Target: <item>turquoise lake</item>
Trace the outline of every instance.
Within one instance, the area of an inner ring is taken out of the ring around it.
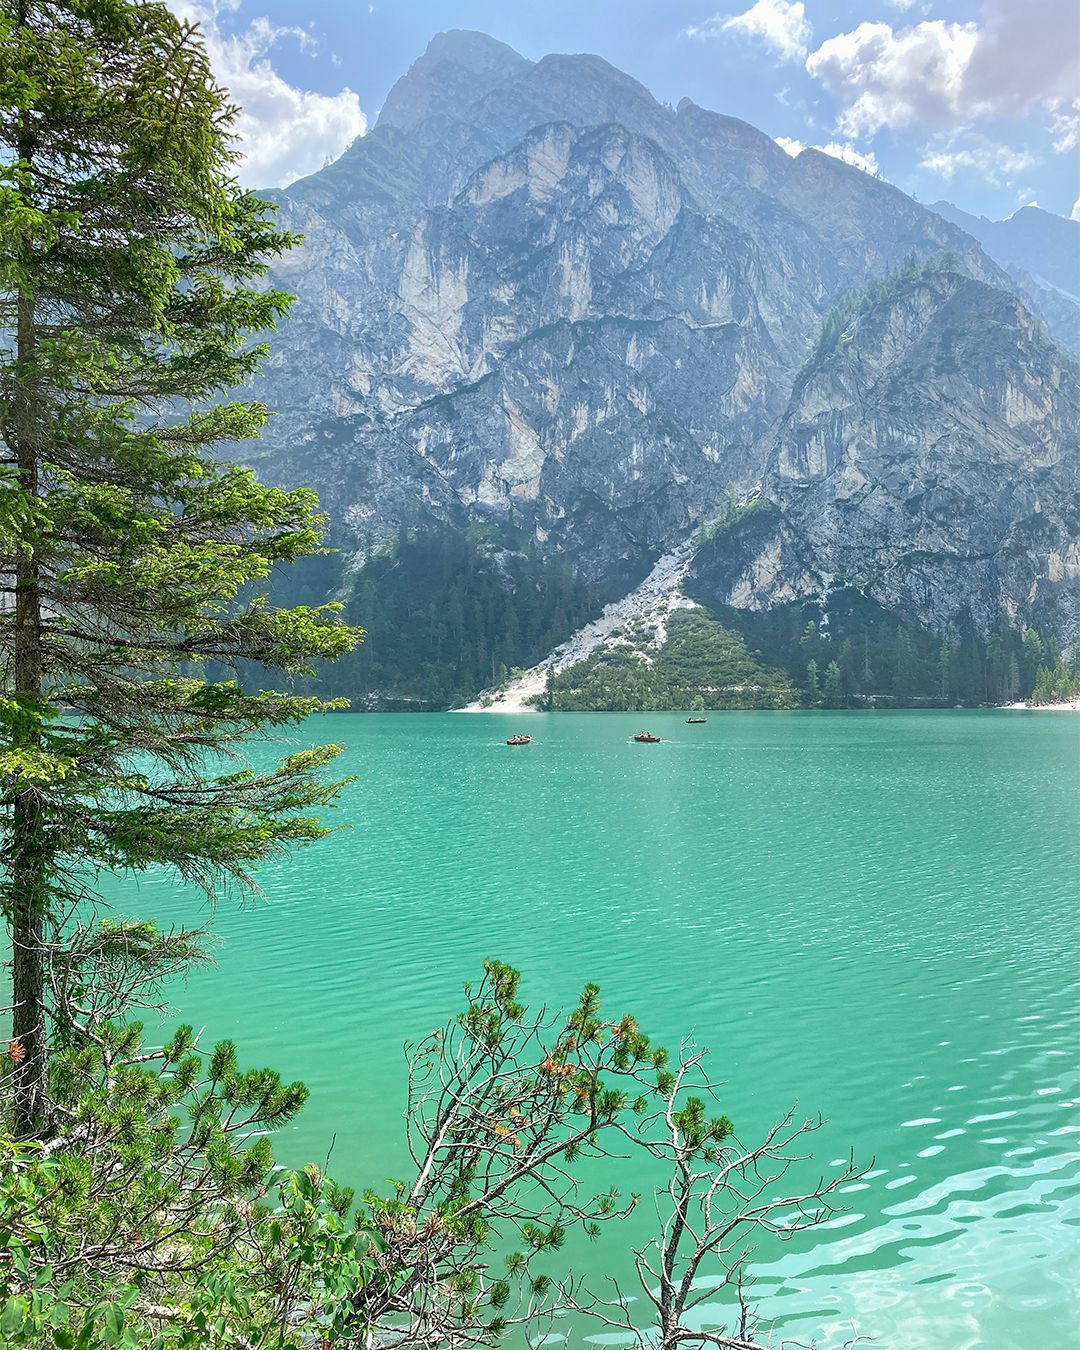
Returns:
[[[587,979],[601,983],[607,1013],[633,1012],[653,1039],[675,1046],[685,1034],[708,1046],[724,1109],[749,1139],[792,1104],[827,1117],[804,1181],[854,1152],[872,1170],[842,1197],[847,1211],[797,1246],[761,1251],[756,1292],[762,1313],[785,1333],[839,1347],[856,1330],[891,1350],[1024,1350],[1075,1343],[1080,1275],[1078,883],[1080,879],[1080,715],[1012,712],[714,713],[698,728],[674,714],[453,715],[342,715],[305,725],[291,743],[343,742],[342,772],[358,775],[334,815],[340,834],[263,872],[264,899],[219,905],[217,964],[171,992],[175,1012],[215,1036],[236,1038],[245,1065],[270,1064],[312,1089],[308,1109],[276,1142],[283,1161],[325,1160],[349,1184],[378,1186],[403,1171],[404,1040],[419,1038],[461,1007],[461,986],[492,955],[521,968],[524,1000],[564,1007]],[[582,1274],[628,1276],[628,1251],[656,1226],[651,1203],[593,1244],[571,1243],[567,1256]],[[204,919],[205,904],[163,878],[113,884],[116,911],[178,922]],[[627,741],[642,724],[669,739],[652,747]],[[517,728],[533,733],[533,745],[513,750],[502,743]],[[617,1174],[624,1192],[652,1179]]]

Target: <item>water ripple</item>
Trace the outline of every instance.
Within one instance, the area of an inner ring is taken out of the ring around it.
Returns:
[[[724,1107],[750,1137],[794,1101],[829,1118],[815,1145],[819,1158],[845,1158],[849,1147],[875,1167],[846,1192],[852,1209],[801,1245],[763,1251],[757,1291],[764,1311],[792,1334],[826,1329],[821,1345],[840,1345],[856,1328],[895,1350],[1029,1349],[1066,1343],[1076,1323],[1078,1193],[1074,1160],[1078,1076],[1076,947],[1080,718],[971,713],[903,714],[715,714],[692,734],[677,715],[534,716],[529,750],[506,751],[510,719],[465,716],[335,718],[296,739],[332,736],[346,744],[343,771],[358,774],[337,815],[351,828],[295,859],[264,869],[265,902],[219,909],[220,970],[200,974],[174,996],[184,1014],[238,1040],[247,1061],[269,1062],[310,1084],[312,1106],[277,1146],[291,1160],[322,1156],[335,1133],[334,1169],[351,1182],[377,1182],[401,1162],[402,1041],[423,1034],[458,1006],[460,985],[491,954],[523,967],[525,996],[565,1002],[586,979],[599,979],[611,1012],[633,1009],[649,1033],[671,1044],[692,1027],[727,1085]],[[626,1250],[647,1237],[645,1207],[627,1226],[570,1255],[592,1273],[627,1276]],[[114,887],[117,906],[174,920],[202,911],[161,878]],[[624,739],[645,720],[670,743],[642,748]],[[651,1182],[643,1173],[620,1181],[626,1191]]]

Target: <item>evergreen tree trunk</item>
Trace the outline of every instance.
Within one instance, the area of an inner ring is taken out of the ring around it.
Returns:
[[[45,876],[39,842],[42,824],[39,806],[29,793],[22,793],[16,802],[12,826],[11,861],[13,895],[12,932],[13,1007],[12,1022],[14,1058],[19,1057],[14,1070],[14,1125],[17,1138],[37,1137],[45,1123],[45,1057],[44,964]]]
[[[10,848],[13,1004],[14,1124],[18,1138],[34,1137],[44,1125],[45,1080],[44,931],[47,891],[42,812],[35,787],[27,787],[15,794],[12,806]],[[13,424],[10,429],[21,490],[33,501],[38,495],[40,417],[33,368],[35,341],[33,299],[25,287],[20,287],[17,310],[17,369]],[[37,706],[42,695],[41,626],[38,552],[33,546],[22,548],[16,553],[13,652],[13,690],[18,701]],[[27,718],[19,737],[22,748],[34,749],[40,743],[40,728],[36,719]],[[17,152],[20,160],[29,165],[33,149],[27,118]]]

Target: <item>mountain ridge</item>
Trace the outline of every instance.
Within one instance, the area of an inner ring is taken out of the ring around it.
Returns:
[[[1007,273],[1016,291],[1024,296],[1043,318],[1050,336],[1075,358],[1080,356],[1080,222],[1053,215],[1032,203],[1001,221],[992,221],[963,211],[947,202],[939,201],[932,206],[936,212],[969,233]]]
[[[1033,297],[964,230],[884,183],[814,150],[792,158],[757,128],[684,100],[673,110],[599,57],[549,56],[532,63],[490,39],[459,32],[440,35],[395,85],[374,129],[327,169],[278,194],[285,225],[305,232],[307,246],[276,269],[273,280],[299,295],[293,318],[256,392],[279,411],[258,459],[259,472],[279,482],[313,480],[331,517],[333,541],[345,551],[338,587],[348,597],[367,564],[405,531],[509,527],[529,553],[575,569],[585,583],[613,596],[638,584],[657,560],[722,515],[731,497],[770,493],[812,566],[794,588],[801,596],[831,573],[829,541],[788,502],[796,488],[777,472],[776,443],[822,334],[851,295],[909,269],[908,319],[955,275],[983,288],[953,314],[924,371],[929,403],[906,367],[896,325],[875,355],[879,381],[900,391],[890,406],[850,397],[852,369],[811,381],[826,419],[868,476],[867,505],[842,512],[829,495],[848,490],[834,472],[811,488],[825,518],[862,541],[846,554],[855,585],[882,586],[870,526],[878,502],[891,501],[889,436],[898,435],[928,474],[944,472],[919,437],[955,444],[946,466],[951,491],[907,492],[883,544],[896,575],[924,538],[963,538],[965,510],[999,523],[1051,475],[1054,527],[1016,563],[959,575],[947,604],[944,580],[882,591],[917,626],[938,629],[970,621],[986,633],[1002,608],[1020,625],[1038,620],[1066,638],[1076,629],[1076,555],[1068,543],[1075,478],[1075,367],[1049,344],[1039,321],[1017,317]],[[1016,447],[1011,482],[984,493],[974,480],[987,466],[958,426],[979,426],[984,440]],[[778,594],[749,559],[740,604],[769,605]],[[1059,429],[1059,464],[1043,464],[1034,430],[1048,419]],[[868,352],[865,323],[838,330],[846,362]],[[965,380],[939,366],[941,344],[982,365]],[[957,519],[933,523],[952,499]]]

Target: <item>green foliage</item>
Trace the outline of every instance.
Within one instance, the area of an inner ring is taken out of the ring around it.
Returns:
[[[607,597],[575,576],[568,567],[524,552],[519,541],[501,531],[493,538],[476,531],[466,535],[440,529],[414,534],[403,532],[391,551],[368,562],[353,579],[347,613],[364,615],[366,642],[335,668],[334,681],[354,698],[382,706],[442,708],[465,702],[482,689],[502,682],[513,668],[531,666],[583,624],[596,616]]]
[[[291,1120],[306,1098],[305,1090],[268,1070],[242,1071],[228,1041],[203,1054],[191,1027],[181,1027],[161,1050],[144,1050],[137,1025],[99,1023],[94,1042],[61,1050],[50,1060],[51,1098],[65,1124],[47,1146],[0,1138],[0,1319],[4,1346],[85,1350],[122,1346],[151,1350],[194,1350],[256,1343],[281,1350],[336,1339],[347,1315],[349,1295],[366,1279],[370,1238],[352,1214],[352,1196],[312,1168],[285,1174],[275,1168],[265,1132]]]
[[[749,708],[789,708],[799,706],[799,695],[791,680],[762,661],[737,634],[724,627],[702,609],[675,611],[669,622],[667,638],[659,651],[649,652],[646,632],[631,628],[622,641],[609,644],[554,677],[541,697],[543,705],[564,711],[581,711]]]
[[[23,1130],[42,1125],[43,969],[63,913],[92,896],[96,868],[142,870],[165,863],[212,892],[231,879],[248,885],[252,866],[284,846],[320,836],[319,811],[336,792],[321,772],[338,751],[331,746],[294,755],[266,775],[208,762],[208,752],[235,757],[239,741],[255,733],[292,726],[330,704],[284,692],[245,692],[228,678],[229,668],[254,661],[292,674],[347,651],[357,639],[330,604],[279,610],[261,593],[273,569],[320,551],[323,526],[313,493],[263,487],[249,470],[215,460],[210,446],[257,436],[267,413],[259,403],[213,401],[251,378],[266,349],[248,335],[270,331],[288,308],[289,297],[261,283],[267,259],[296,242],[273,225],[270,208],[234,182],[231,108],[212,77],[198,31],[160,4],[109,0],[0,0],[0,327],[8,336],[0,352],[0,424],[9,453],[0,513],[0,574],[14,581],[15,603],[0,610],[0,807],[9,874],[1,900],[16,941],[14,1033],[25,1053],[17,1073]]]
[[[1004,615],[986,638],[970,624],[941,636],[907,624],[851,586],[833,590],[824,605],[818,600],[799,601],[757,613],[725,607],[716,611],[723,621],[761,652],[762,659],[788,672],[807,706],[836,708],[874,706],[942,706],[998,704],[1032,698],[1041,670],[1060,669],[1058,679],[1045,681],[1044,688],[1068,689],[1071,668],[1062,660],[1056,639],[1032,627],[1021,633]]]
[[[632,1016],[606,1017],[597,984],[586,984],[566,1014],[529,1010],[515,968],[489,959],[459,1014],[409,1051],[408,1176],[355,1198],[313,1166],[287,1172],[275,1167],[267,1134],[293,1119],[307,1092],[269,1070],[243,1070],[231,1041],[204,1052],[191,1026],[179,1027],[164,1047],[146,1047],[138,1024],[93,1019],[49,1059],[50,1093],[57,1125],[47,1143],[16,1141],[0,1128],[0,1332],[5,1346],[37,1350],[235,1350],[239,1347],[285,1350],[394,1344],[494,1346],[515,1326],[534,1326],[568,1309],[597,1311],[561,1266],[559,1254],[573,1228],[591,1237],[639,1203],[610,1189],[588,1192],[578,1166],[637,1151],[672,1170],[674,1181],[656,1190],[662,1206],[675,1206],[643,1261],[686,1289],[731,1273],[729,1239],[742,1240],[777,1211],[801,1211],[803,1227],[830,1215],[818,1201],[856,1175],[848,1168],[803,1197],[776,1188],[792,1158],[790,1144],[814,1124],[792,1127],[786,1116],[756,1149],[735,1140],[731,1120],[713,1110],[717,1090],[700,1068],[705,1052],[682,1046],[676,1063],[644,1034]],[[148,960],[156,972],[170,958],[170,939],[144,924],[109,925],[85,934],[82,965],[119,958],[120,986]],[[661,1326],[682,1325],[681,1305],[651,1292],[644,1312]],[[748,1311],[734,1308],[740,1345],[755,1346]],[[712,1299],[707,1324],[722,1329],[724,1310]]]
[[[558,1298],[559,1288],[535,1263],[560,1250],[571,1227],[595,1236],[599,1224],[626,1213],[637,1202],[607,1190],[590,1195],[573,1180],[575,1163],[605,1155],[605,1138],[637,1139],[677,1097],[663,1051],[653,1046],[630,1015],[612,1021],[602,1013],[599,987],[588,983],[567,1016],[531,1012],[519,998],[519,972],[498,961],[486,961],[482,981],[466,988],[467,1007],[449,1026],[434,1033],[411,1053],[409,1142],[416,1169],[414,1180],[399,1182],[389,1197],[367,1194],[368,1222],[381,1236],[375,1272],[354,1299],[360,1323],[368,1329],[397,1325],[409,1344],[495,1344],[512,1322],[541,1310],[548,1295]],[[655,1110],[646,1128],[641,1122],[648,1102]]]
[[[1031,629],[1024,637],[1023,650],[1028,672],[1034,664],[1036,672],[1029,698],[1035,706],[1080,699],[1080,639],[1074,639],[1065,655],[1061,656],[1055,639]],[[1017,659],[1015,655],[1007,658],[1003,654],[1001,659],[1008,659],[1011,667]]]
[[[139,1025],[97,1020],[79,1043],[59,1048],[50,1061],[50,1097],[61,1125],[47,1145],[0,1136],[0,1319],[6,1346],[90,1350],[113,1346],[168,1350],[259,1345],[269,1350],[378,1343],[390,1333],[422,1344],[495,1344],[525,1309],[535,1314],[560,1288],[536,1263],[557,1254],[573,1226],[591,1235],[635,1205],[607,1189],[590,1197],[569,1181],[576,1162],[605,1155],[604,1136],[649,1149],[666,1110],[688,1155],[714,1159],[733,1128],[725,1116],[711,1118],[632,1017],[606,1018],[594,983],[562,1017],[531,1013],[521,1000],[519,972],[502,962],[488,960],[461,1013],[411,1054],[409,1127],[416,1174],[354,1204],[352,1196],[313,1167],[283,1173],[275,1167],[266,1133],[293,1119],[307,1093],[268,1070],[242,1071],[230,1041],[204,1053],[191,1026],[181,1026],[160,1050],[144,1047]],[[157,949],[162,935],[137,926],[97,932],[95,942]]]
[[[682,1144],[689,1150],[698,1151],[724,1142],[731,1134],[734,1128],[730,1120],[723,1116],[712,1118],[708,1116],[704,1101],[700,1097],[690,1096],[684,1106],[672,1113],[672,1120],[681,1137]]]
[[[938,274],[960,272],[960,263],[955,253],[947,252],[938,256],[921,259],[914,253],[909,254],[902,267],[882,277],[873,278],[864,288],[847,292],[825,317],[814,348],[795,381],[793,397],[836,356],[840,354],[851,340],[858,320],[878,307],[889,304],[912,288]]]

